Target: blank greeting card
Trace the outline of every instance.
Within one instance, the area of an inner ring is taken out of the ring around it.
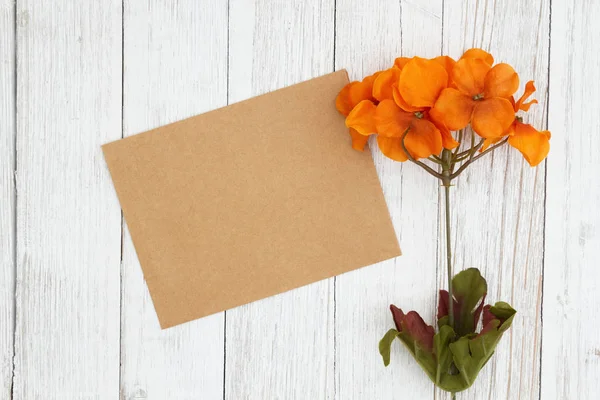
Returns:
[[[370,153],[353,151],[343,117],[335,109],[335,96],[348,81],[345,70],[334,73],[117,141],[102,147],[161,326],[165,328],[244,304],[400,255],[400,250]]]

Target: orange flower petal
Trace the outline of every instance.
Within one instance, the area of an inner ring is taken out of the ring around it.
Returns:
[[[405,57],[400,57],[396,58],[394,63],[394,67],[401,69],[411,60],[411,58]]]
[[[368,141],[369,137],[369,136],[362,135],[354,129],[350,128],[349,131],[350,136],[352,141],[352,148],[359,151],[363,151]]]
[[[342,115],[347,116],[355,105],[351,104],[350,97],[349,95],[351,86],[358,82],[351,82],[346,85],[342,89],[339,93],[336,99],[336,108]]]
[[[480,59],[484,61],[489,65],[492,66],[494,62],[494,60],[493,56],[489,53],[481,49],[477,48],[473,48],[466,51],[461,58],[462,59],[470,58],[473,59]]]
[[[410,105],[414,107],[432,107],[443,89],[447,87],[448,79],[448,74],[443,66],[436,61],[415,57],[405,65],[400,74],[398,85],[398,89],[403,99]]]
[[[447,72],[449,74],[451,73],[456,62],[454,59],[448,56],[439,56],[432,59],[432,61],[434,61],[441,65]]]
[[[447,87],[450,87],[452,82],[451,78],[451,74],[453,69],[456,62],[455,60],[448,56],[438,56],[438,57],[431,59],[441,65],[446,71],[448,75],[448,80]]]
[[[515,131],[515,128],[517,123],[517,119],[515,117],[515,120],[513,122],[504,134],[504,136],[510,136],[514,135]]]
[[[508,99],[516,92],[519,86],[519,78],[513,67],[505,63],[495,65],[485,76],[484,87],[484,96],[488,98],[499,97]]]
[[[532,167],[537,165],[543,161],[549,153],[550,146],[549,142],[550,136],[550,131],[538,131],[529,124],[517,123],[514,135],[509,137],[508,142],[511,146],[519,150],[527,161]]]
[[[452,81],[460,91],[469,96],[474,96],[483,93],[485,78],[491,67],[486,62],[481,59],[467,58],[463,58],[456,63],[452,72]]]
[[[531,101],[526,103],[522,103],[519,107],[519,109],[523,111],[528,112],[532,104],[538,104],[538,101],[535,99]]]
[[[394,101],[389,99],[381,102],[377,107],[375,111],[375,121],[376,129],[380,136],[391,137],[401,137],[410,126],[412,121],[415,117],[413,113],[405,112],[396,105]]]
[[[460,144],[454,138],[451,133],[448,129],[440,129],[440,131],[442,139],[442,144],[443,148],[450,150],[455,149]]]
[[[502,136],[506,132],[513,122],[515,118],[513,109],[511,103],[507,99],[499,98],[490,98],[476,103],[473,113],[471,125],[474,131],[480,136],[484,138],[493,138]]]
[[[368,136],[377,132],[375,124],[374,115],[377,107],[369,100],[363,100],[352,110],[346,119],[346,126],[356,130],[360,134]]]
[[[378,136],[377,141],[379,148],[384,155],[393,160],[403,162],[407,160],[408,158],[402,147],[401,143],[401,139],[396,137],[392,138],[380,136]]]
[[[398,89],[397,85],[396,85],[392,88],[393,94],[393,98],[395,102],[399,107],[405,111],[409,112],[413,112],[422,111],[425,109],[422,107],[414,107],[408,104],[402,97]]]
[[[515,104],[515,111],[522,110],[527,112],[532,104],[536,104],[539,103],[535,99],[529,102],[525,103],[525,102],[536,90],[535,86],[533,81],[527,81],[524,93]]]
[[[458,90],[452,88],[448,88],[443,91],[430,112],[431,117],[436,121],[438,121],[446,126],[451,131],[459,130],[465,128],[470,122],[475,102],[470,97],[465,95]]]
[[[431,117],[431,121],[437,128],[440,131],[442,139],[442,144],[443,148],[448,149],[452,149],[456,148],[459,144],[454,138],[448,128],[442,123],[435,120]]]
[[[373,100],[372,91],[373,86],[373,82],[366,78],[361,82],[355,82],[355,84],[350,86],[348,93],[349,100],[349,104],[353,106],[352,109],[359,103],[364,100]]]
[[[495,144],[503,139],[503,137],[498,137],[494,138],[489,138],[485,139],[483,144],[479,151],[481,152],[485,151],[488,147],[494,144]]]
[[[336,107],[339,112],[345,116],[348,116],[354,107],[363,100],[375,100],[372,95],[374,82],[380,72],[366,77],[361,81],[353,81],[344,86],[336,98]]]
[[[378,75],[374,81],[372,93],[374,98],[380,101],[393,98],[392,88],[398,81],[400,73],[399,69],[394,67],[387,70],[383,71]]]
[[[439,130],[430,120],[415,118],[412,122],[411,127],[406,135],[405,144],[406,148],[414,158],[426,158],[434,154],[439,154],[442,150],[442,136]]]
[[[516,107],[516,102],[514,98],[514,96],[512,96],[507,99],[510,101],[511,105],[512,106],[514,111],[517,112],[518,110],[517,105]]]

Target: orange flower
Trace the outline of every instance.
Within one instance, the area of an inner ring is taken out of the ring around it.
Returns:
[[[341,90],[336,99],[336,108],[342,115],[347,116],[357,104],[364,100],[376,101],[372,94],[373,88],[373,84],[380,72],[366,77],[361,81],[354,81],[349,83]]]
[[[387,99],[381,102],[376,108],[374,118],[377,132],[379,132],[378,141],[381,152],[388,157],[397,161],[406,161],[408,158],[402,147],[402,138],[406,132],[405,146],[413,158],[426,158],[434,154],[439,154],[442,149],[442,136],[438,128],[427,117],[426,112],[409,112],[402,110],[393,100]]]
[[[412,107],[425,108],[433,107],[442,90],[447,87],[448,78],[448,74],[445,68],[438,62],[417,57],[413,57],[402,69],[399,76],[398,85],[398,90],[402,98]]]
[[[539,131],[529,124],[524,124],[521,116],[516,116],[505,134],[508,136],[508,144],[520,151],[528,163],[532,166],[536,166],[548,156],[550,146],[549,141],[551,134],[549,131]],[[516,101],[511,97],[511,102],[514,112],[523,111],[527,112],[532,104],[537,104],[537,100],[525,101],[536,91],[533,81],[527,82],[524,94]],[[480,151],[484,151],[491,145],[502,140],[502,136],[498,138],[486,139]]]
[[[549,140],[552,134],[548,131],[539,131],[529,124],[522,123],[522,117],[517,117],[511,128],[511,133],[508,139],[509,145],[519,150],[526,160],[532,167],[537,165],[543,161],[548,155],[550,147]]]
[[[354,81],[349,83],[341,90],[336,99],[336,108],[344,116],[348,117],[360,102],[366,101],[372,104],[377,101],[373,96],[373,84],[379,73],[379,72],[365,78],[361,81]],[[362,151],[368,141],[368,135],[375,133],[373,132],[363,134],[359,132],[359,130],[352,128],[348,123],[348,119],[347,117],[346,125],[350,128],[349,132],[352,140],[352,146],[354,149]]]
[[[363,100],[354,107],[346,119],[346,125],[348,128],[356,130],[360,135],[368,136],[377,133],[374,118],[375,111],[377,107],[371,100]]]
[[[383,153],[393,159],[404,162],[408,158],[403,149],[401,141],[404,132],[408,130],[405,140],[406,147],[413,158],[425,158],[441,152],[442,147],[453,148],[458,145],[444,125],[428,118],[428,112],[435,102],[440,92],[448,85],[448,74],[446,67],[451,68],[453,64],[451,59],[444,57],[432,60],[415,57],[411,59],[399,58],[393,67],[378,74],[374,80],[372,93],[375,100],[365,99],[353,107],[346,120],[346,125],[361,135],[369,135],[379,132],[378,143]],[[379,106],[374,105],[380,100]]]
[[[449,79],[449,72],[453,69],[455,62],[449,57],[443,56],[429,60],[416,57],[405,63],[399,75],[397,87],[393,87],[393,98],[398,107],[407,112],[414,113],[419,120],[423,116],[432,123],[434,124],[442,138],[442,144],[444,148],[452,149],[458,146],[458,142],[455,141],[450,132],[442,122],[434,118],[429,112],[431,108],[435,103],[442,90],[447,87]]]
[[[539,131],[529,124],[524,124],[521,117],[516,117],[508,132],[508,144],[520,151],[528,163],[532,166],[536,166],[547,157],[550,147],[549,140],[551,137],[550,131]],[[537,100],[533,100],[529,102],[525,102],[536,90],[533,80],[526,83],[525,93],[515,102],[513,98],[514,112],[523,111],[527,112],[532,104],[537,104]]]
[[[454,66],[450,75],[454,86],[443,90],[436,102],[431,112],[433,118],[442,122],[451,130],[459,130],[465,128],[470,122],[474,131],[484,138],[493,138],[503,136],[515,118],[513,108],[509,100],[519,87],[519,77],[510,65],[502,63],[493,67],[488,63],[493,61],[492,56],[480,49],[470,49]]]

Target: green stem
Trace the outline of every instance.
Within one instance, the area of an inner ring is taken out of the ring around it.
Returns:
[[[451,393],[451,400],[456,400],[456,393]]]
[[[427,165],[415,159],[410,153],[406,147],[405,142],[406,137],[409,131],[409,128],[405,130],[401,139],[401,146],[406,155],[410,161],[418,165],[431,175],[437,178],[442,180],[444,177],[433,169]]]
[[[471,150],[473,150],[467,161],[461,165],[461,167],[455,172],[451,174],[450,179],[454,179],[463,171],[473,162],[482,157],[486,154],[495,150],[503,145],[508,142],[508,137],[495,145],[490,147],[478,155],[473,157],[476,151],[482,146],[484,142],[483,140],[476,146]]]
[[[448,289],[449,305],[448,311],[449,321],[450,326],[454,329],[454,315],[452,281],[452,266],[451,259],[452,255],[451,250],[451,235],[450,212],[450,185],[444,185],[445,197],[445,214],[446,236],[446,246],[447,268]]]
[[[449,306],[448,309],[449,324],[454,330],[454,315],[452,281],[452,268],[451,259],[452,255],[451,250],[451,235],[450,212],[450,189],[452,177],[452,168],[454,164],[452,160],[453,156],[452,152],[450,150],[444,149],[442,153],[442,158],[443,162],[442,167],[442,177],[443,175],[442,183],[444,187],[445,197],[445,214],[446,236],[447,275],[448,283]]]
[[[463,130],[460,130],[458,136],[458,141],[459,145],[455,148],[453,153],[453,157],[454,159],[459,152],[463,139]]]
[[[433,162],[439,165],[443,164],[442,163],[441,159],[438,158],[440,157],[432,156],[428,158],[428,160]]]

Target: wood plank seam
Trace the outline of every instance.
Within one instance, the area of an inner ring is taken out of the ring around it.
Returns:
[[[225,89],[226,105],[230,105],[230,50],[231,28],[231,13],[230,15],[231,0],[227,0],[227,8],[226,12],[227,24],[227,30],[226,32],[227,36],[226,41],[227,45],[226,58],[226,87]],[[223,313],[223,363],[222,394],[222,400],[226,400],[226,389],[227,367],[227,309]]]
[[[540,288],[541,292],[540,301],[540,323],[539,366],[538,389],[538,400],[542,400],[542,382],[544,363],[543,365],[544,335],[544,308],[545,292],[544,292],[546,260],[546,235],[547,213],[547,198],[548,176],[548,161],[544,160],[544,185],[543,202],[542,253],[541,278]],[[553,0],[549,0],[548,29],[548,55],[546,60],[548,71],[546,84],[547,89],[545,98],[546,104],[545,110],[546,116],[545,121],[546,129],[549,129],[550,91],[550,87],[552,67],[551,62],[552,50]]]
[[[124,344],[123,335],[123,321],[124,317],[123,296],[124,287],[123,283],[124,267],[123,257],[124,253],[124,241],[125,231],[124,226],[125,222],[123,213],[120,209],[120,243],[119,266],[119,375],[118,379],[119,391],[119,397],[122,397],[125,390],[123,382],[123,371],[122,367],[123,363]],[[125,45],[124,41],[125,37],[125,16],[125,0],[121,0],[121,5],[121,120],[121,139],[125,138],[124,131],[124,113],[125,71],[124,63],[125,57]]]
[[[10,389],[9,395],[12,400],[14,397],[14,385],[16,369],[15,361],[16,351],[16,320],[17,302],[16,297],[17,255],[17,237],[18,233],[17,226],[17,215],[16,208],[18,203],[17,180],[17,97],[17,53],[18,49],[17,32],[17,0],[12,3],[13,27],[12,28],[13,36],[13,89],[12,93],[13,99],[13,177],[13,202],[11,211],[13,220],[12,252],[13,264],[12,303],[12,348],[11,365],[12,369]]]
[[[338,394],[337,359],[337,323],[336,319],[337,315],[337,276],[333,276],[333,293],[332,297],[333,307],[333,346],[333,360],[332,364],[333,370],[333,400],[337,399]],[[333,37],[332,60],[332,71],[336,71],[336,46],[337,24],[337,0],[333,0]]]

